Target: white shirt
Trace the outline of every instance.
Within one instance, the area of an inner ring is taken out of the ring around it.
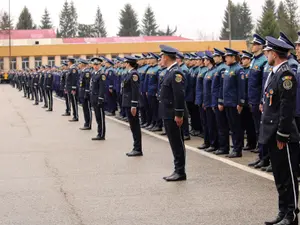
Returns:
[[[266,89],[269,83],[269,79],[271,78],[271,75],[275,74],[280,67],[283,63],[287,62],[287,60],[281,63],[276,66],[273,67],[272,72],[270,72],[266,81],[264,88],[264,91]]]
[[[176,62],[174,63],[166,69],[169,71],[170,69],[171,68],[176,64],[178,63]]]

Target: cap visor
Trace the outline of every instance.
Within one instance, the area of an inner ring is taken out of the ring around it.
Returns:
[[[262,50],[265,51],[269,51],[274,49],[268,46],[267,46]]]

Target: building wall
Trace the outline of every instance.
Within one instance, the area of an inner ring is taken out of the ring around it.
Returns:
[[[214,48],[224,49],[224,47],[228,47],[228,41],[207,41],[203,42],[197,41],[183,41],[179,42],[157,42],[135,43],[92,44],[70,44],[62,45],[63,44],[50,45],[17,46],[11,46],[11,56],[17,58],[17,68],[22,69],[22,58],[29,58],[29,67],[32,68],[35,66],[35,57],[42,57],[42,65],[48,64],[48,56],[55,57],[55,65],[60,66],[61,57],[66,56],[70,56],[86,58],[86,56],[91,56],[102,55],[110,58],[118,55],[122,57],[127,54],[140,54],[146,52],[160,52],[159,45],[162,44],[169,45],[176,48],[182,52],[192,52],[210,50]],[[9,67],[9,46],[0,46],[0,57],[4,62],[4,67],[7,71]],[[247,49],[246,41],[232,41],[232,48],[240,51],[242,50]]]

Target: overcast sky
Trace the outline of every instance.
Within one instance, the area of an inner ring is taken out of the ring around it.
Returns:
[[[97,6],[99,5],[105,21],[107,30],[109,36],[114,36],[118,33],[119,21],[119,12],[125,3],[131,3],[136,11],[140,20],[143,16],[146,7],[150,5],[155,13],[157,22],[163,30],[169,25],[174,28],[177,24],[178,31],[177,34],[187,38],[198,39],[200,34],[210,37],[218,37],[222,25],[222,21],[227,3],[227,0],[140,0],[73,0],[77,9],[79,23],[93,24]],[[27,0],[11,0],[11,14],[15,24],[22,9],[26,5],[31,13],[35,23],[39,25],[45,6],[49,10],[54,26],[58,28],[59,22],[59,16],[64,0],[51,0],[47,1]],[[249,4],[252,11],[254,22],[260,17],[262,10],[263,0],[246,0]],[[8,11],[8,0],[1,0],[0,10]],[[243,0],[233,0],[234,3],[243,2]],[[278,5],[281,0],[275,0]],[[300,0],[297,0],[300,4]]]

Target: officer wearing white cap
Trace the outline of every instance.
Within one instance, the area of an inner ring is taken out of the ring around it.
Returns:
[[[286,43],[272,37],[267,37],[267,45],[265,49],[267,53],[268,62],[273,68],[267,79],[264,89],[264,103],[260,129],[259,143],[261,143],[268,146],[275,182],[279,197],[279,212],[274,221],[264,223],[267,225],[298,225],[298,186],[297,175],[299,163],[299,134],[296,126],[295,119],[296,92],[297,84],[295,76],[288,64],[288,53],[293,47]]]

